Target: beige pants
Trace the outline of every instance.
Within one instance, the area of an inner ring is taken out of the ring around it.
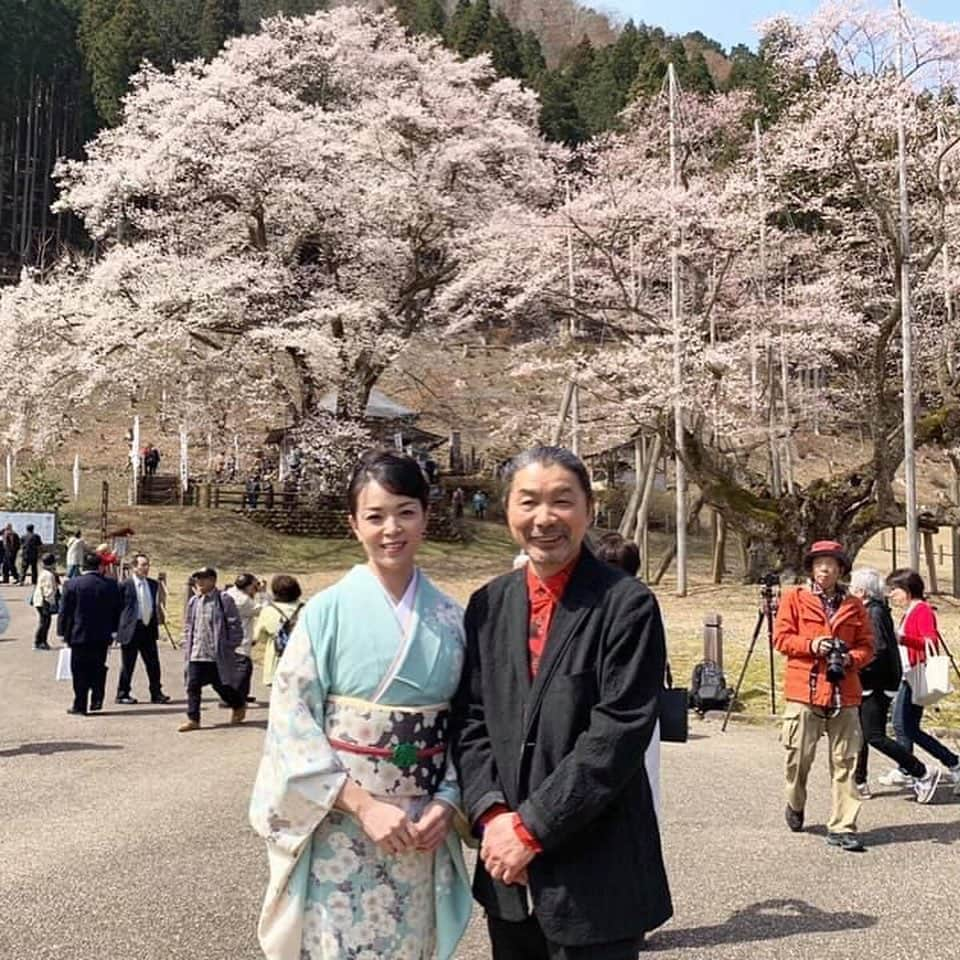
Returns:
[[[828,737],[830,770],[832,781],[832,807],[827,829],[831,833],[848,833],[856,831],[856,823],[861,804],[854,778],[857,756],[862,740],[858,711],[856,707],[843,707],[836,716],[826,716],[830,711],[791,701],[786,706],[780,738],[786,749],[785,775],[787,804],[795,811],[804,811],[807,795],[806,786],[809,773],[815,758],[817,743],[825,732]]]

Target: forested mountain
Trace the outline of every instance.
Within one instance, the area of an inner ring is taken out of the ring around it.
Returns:
[[[174,62],[214,56],[229,36],[256,30],[263,16],[305,14],[345,0],[0,0],[0,245],[0,282],[15,280],[22,265],[46,265],[71,241],[82,243],[84,238],[66,217],[49,213],[56,189],[49,176],[58,157],[80,155],[84,143],[100,128],[117,123],[128,78],[144,58],[165,70]],[[720,46],[699,33],[678,39],[657,28],[629,23],[616,29],[605,17],[570,0],[393,0],[398,15],[411,32],[433,34],[465,57],[487,52],[500,75],[516,77],[541,94],[541,128],[548,138],[575,145],[610,127],[630,99],[659,92],[668,61],[673,60],[684,88],[706,92],[726,86],[752,86],[762,94],[764,71],[762,58],[739,46],[728,59]]]

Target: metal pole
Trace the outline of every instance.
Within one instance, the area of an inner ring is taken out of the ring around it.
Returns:
[[[920,553],[917,506],[914,415],[912,328],[909,263],[911,255],[905,121],[903,107],[903,89],[898,91],[897,110],[897,127],[899,182],[901,253],[900,274],[904,445],[904,467],[906,490],[905,513],[909,567],[918,571]],[[904,83],[903,52],[903,15],[902,0],[896,0],[898,19],[897,65],[902,87]]]
[[[682,338],[680,297],[679,236],[678,231],[673,238],[671,254],[671,316],[674,334],[673,357],[674,393],[674,422],[676,494],[676,551],[677,577],[676,596],[683,597],[687,595],[687,537],[686,474],[683,460],[684,448],[684,429],[682,413]],[[675,191],[679,188],[678,160],[678,94],[675,67],[671,62],[668,66],[669,98],[669,130],[671,187]]]
[[[573,233],[572,227],[567,231],[568,291],[571,310],[570,323],[570,329],[571,345],[575,342],[577,331],[576,315],[574,311],[575,299],[574,256]],[[573,382],[570,404],[571,428],[571,451],[578,456],[580,452],[579,407],[579,390],[575,380]],[[567,202],[569,205],[571,198],[570,188],[568,183],[567,188]]]
[[[765,320],[766,317],[766,242],[765,213],[763,197],[762,141],[761,136],[760,120],[756,119],[754,123],[756,189],[757,193],[757,209],[759,229],[759,244],[760,300]],[[751,384],[751,414],[755,416],[757,412],[759,379],[755,321],[751,313],[750,328],[750,362]]]

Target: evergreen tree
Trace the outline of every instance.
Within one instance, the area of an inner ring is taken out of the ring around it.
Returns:
[[[574,96],[578,111],[588,134],[592,136],[614,126],[618,114],[626,104],[626,93],[619,88],[612,64],[612,60],[608,49],[599,51],[595,56],[591,71],[578,86]]]
[[[547,139],[573,146],[583,142],[587,135],[583,122],[574,99],[573,85],[568,77],[558,70],[545,70],[541,77],[540,93],[541,101],[540,130]]]
[[[491,22],[491,10],[489,0],[476,0],[466,17],[456,47],[458,53],[465,58],[473,57],[482,51],[487,37]]]
[[[239,0],[204,0],[203,9],[200,24],[200,47],[202,55],[211,60],[222,48],[226,40],[230,37],[238,35],[241,31]]]
[[[412,26],[415,33],[443,36],[447,21],[445,9],[442,0],[417,0],[414,12]]]
[[[153,27],[153,22],[143,0],[90,0],[85,8],[81,28],[81,39],[84,47],[85,63],[91,79],[91,86],[98,113],[109,126],[119,121],[121,113],[121,99],[127,88],[129,78],[139,67],[143,60],[162,61],[163,52]]]
[[[594,66],[595,53],[592,43],[585,33],[579,43],[574,47],[565,52],[561,60],[561,65],[572,82],[575,88],[586,80]]]
[[[519,46],[517,32],[504,14],[499,11],[491,17],[483,47],[490,53],[493,66],[499,75],[520,78],[525,76],[524,63]]]
[[[546,62],[540,41],[536,34],[531,29],[522,33],[519,42],[519,47],[523,68],[523,76],[535,84],[546,68]]]
[[[640,42],[640,36],[632,19],[626,23],[612,49],[610,66],[618,88],[626,95],[631,88],[636,77],[638,66],[638,49]]]
[[[471,0],[457,0],[456,5],[448,21],[446,32],[446,45],[455,50],[460,51],[461,43],[465,34],[467,26],[472,15],[473,7]]]
[[[689,92],[703,94],[710,94],[716,92],[716,86],[702,51],[698,51],[689,62],[685,75],[681,79],[684,89]]]

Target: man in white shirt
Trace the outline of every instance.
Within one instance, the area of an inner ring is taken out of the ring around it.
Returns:
[[[131,694],[132,678],[138,654],[142,657],[148,678],[151,703],[167,703],[171,700],[162,690],[158,645],[159,627],[162,616],[162,608],[159,598],[159,583],[149,576],[150,560],[145,554],[139,553],[133,557],[132,575],[119,586],[123,603],[117,637],[122,649],[122,666],[118,686],[116,702],[120,704],[134,704],[138,702]]]

